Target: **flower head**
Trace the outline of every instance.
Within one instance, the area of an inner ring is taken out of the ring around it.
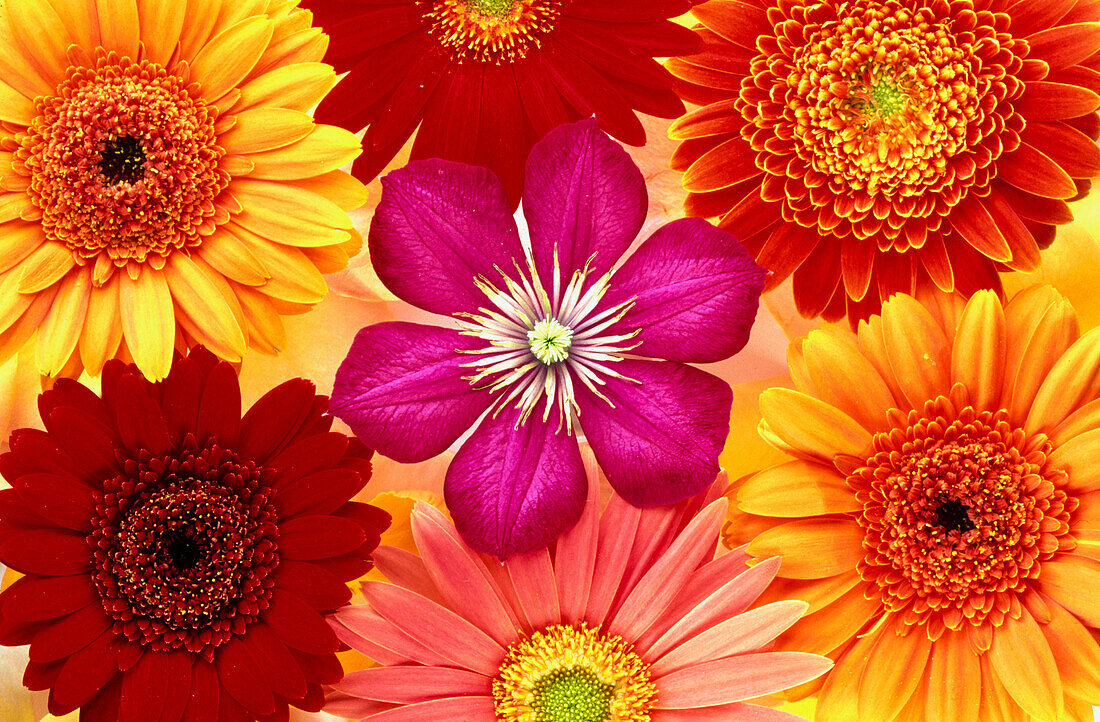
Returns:
[[[812,601],[811,613],[779,641],[831,655],[838,662],[820,692],[817,720],[978,719],[985,721],[1085,719],[1100,696],[1100,603],[1092,591],[1100,580],[1095,542],[1100,532],[1100,490],[1091,449],[1100,430],[1097,418],[1100,328],[1080,335],[1072,308],[1050,287],[1033,287],[1003,305],[992,291],[979,291],[966,303],[958,295],[895,296],[854,335],[832,328],[817,330],[793,344],[790,356],[796,390],[772,389],[761,394],[762,435],[795,459],[752,475],[736,486],[737,507],[726,530],[727,544],[749,542],[748,553],[759,558],[783,556],[776,594]]]
[[[7,358],[36,334],[37,365],[43,374],[76,376],[84,369],[97,376],[109,358],[131,359],[154,381],[167,376],[175,349],[202,343],[222,359],[239,361],[249,345],[273,354],[286,344],[280,315],[307,311],[327,290],[321,274],[341,269],[362,244],[346,212],[365,201],[364,187],[339,169],[362,152],[357,138],[342,129],[316,124],[306,112],[336,84],[333,68],[319,63],[327,42],[294,0],[267,0],[245,6],[232,0],[174,2],[168,10],[156,1],[61,0],[51,5],[34,0],[13,0],[0,9],[0,66],[5,68],[0,90],[0,358]]]
[[[177,361],[164,383],[150,384],[135,367],[112,361],[104,369],[102,398],[76,382],[62,379],[39,399],[46,432],[22,428],[11,435],[11,451],[0,457],[0,470],[14,488],[0,491],[0,561],[26,575],[0,595],[0,644],[31,646],[23,684],[35,690],[50,689],[49,710],[58,716],[79,708],[94,719],[279,719],[290,705],[317,711],[322,703],[321,685],[340,679],[336,639],[321,617],[351,600],[345,582],[364,573],[389,517],[370,505],[348,501],[370,478],[370,450],[330,429],[325,400],[301,378],[275,387],[241,417],[239,388],[233,368],[200,347]]]
[[[697,51],[700,42],[690,30],[669,20],[688,11],[695,0],[638,0],[627,5],[606,0],[401,0],[385,4],[361,4],[327,0],[303,0],[333,37],[328,59],[340,72],[350,71],[317,110],[318,119],[358,131],[365,126],[364,153],[354,165],[355,175],[366,182],[377,176],[415,132],[411,153],[414,160],[436,157],[490,168],[501,180],[508,201],[514,209],[523,189],[524,162],[534,143],[556,127],[595,114],[602,128],[625,143],[643,145],[647,135],[634,110],[670,119],[684,113],[683,103],[671,88],[673,77],[653,59]]]
[[[498,181],[486,170],[440,161],[416,162],[383,178],[383,195],[370,229],[370,256],[380,278],[395,295],[427,311],[452,316],[457,329],[406,323],[377,323],[362,330],[336,376],[332,408],[372,448],[401,462],[421,461],[441,453],[478,422],[448,468],[445,495],[462,535],[475,549],[505,556],[543,546],[575,522],[583,506],[585,483],[574,433],[582,427],[612,485],[631,503],[646,506],[676,502],[696,493],[713,479],[728,427],[731,391],[717,378],[685,364],[726,359],[745,345],[756,311],[764,274],[731,236],[698,219],[681,219],[658,230],[615,269],[642,226],[646,210],[645,182],[622,148],[598,131],[593,120],[559,128],[534,146],[528,166],[522,235],[511,215]]]
[[[1100,98],[1089,68],[1100,52],[1100,13],[1086,4],[1047,5],[996,0],[815,0],[743,2],[712,1],[694,9],[706,47],[703,54],[669,61],[669,68],[688,83],[683,96],[704,106],[675,122],[670,133],[683,141],[672,162],[684,175],[689,214],[721,217],[720,226],[739,234],[756,259],[775,274],[768,282],[777,284],[792,274],[797,308],[806,317],[865,319],[895,292],[911,293],[922,284],[969,294],[980,288],[1001,289],[997,270],[1034,271],[1057,226],[1073,219],[1066,201],[1083,196],[1100,169],[1098,109]]]
[[[329,618],[340,639],[382,665],[348,674],[331,697],[326,711],[358,718],[410,715],[473,722],[642,722],[681,718],[795,720],[799,718],[745,702],[812,680],[830,667],[828,659],[796,651],[771,652],[771,641],[803,615],[805,602],[780,601],[748,610],[773,579],[780,560],[769,559],[746,571],[743,549],[714,558],[719,528],[727,506],[717,486],[680,504],[639,510],[614,493],[601,516],[597,480],[593,480],[581,520],[551,548],[514,556],[502,563],[480,557],[460,541],[455,528],[437,509],[419,502],[412,513],[412,529],[420,556],[391,547],[376,550],[377,569],[390,581],[364,582],[365,603],[347,606]]]

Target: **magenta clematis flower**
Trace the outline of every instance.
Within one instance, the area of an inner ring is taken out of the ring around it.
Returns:
[[[557,128],[535,145],[527,162],[523,211],[526,229],[518,229],[498,179],[485,169],[439,160],[417,161],[386,176],[369,235],[370,256],[380,278],[396,296],[424,310],[454,318],[452,329],[397,321],[364,327],[337,373],[330,407],[369,447],[400,462],[417,462],[439,454],[479,421],[450,464],[443,489],[458,530],[471,547],[503,558],[545,545],[575,523],[583,508],[587,485],[575,436],[582,431],[612,486],[627,502],[642,507],[677,503],[701,491],[715,476],[728,427],[732,391],[721,379],[686,364],[722,361],[747,343],[765,275],[733,236],[699,219],[681,219],[659,229],[616,267],[643,224],[648,200],[643,177],[624,150],[588,120]]]

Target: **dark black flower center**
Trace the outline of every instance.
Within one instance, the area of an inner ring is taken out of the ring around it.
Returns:
[[[161,537],[160,544],[167,554],[175,568],[181,570],[189,570],[198,562],[201,552],[199,545],[190,536],[186,529],[176,528],[166,531]]]
[[[143,179],[145,171],[146,154],[139,138],[128,136],[122,136],[105,143],[99,163],[99,169],[109,184],[115,185],[123,182],[133,184]]]
[[[943,502],[936,510],[937,524],[948,531],[956,531],[963,533],[976,528],[969,515],[969,508],[959,501],[954,499]]]

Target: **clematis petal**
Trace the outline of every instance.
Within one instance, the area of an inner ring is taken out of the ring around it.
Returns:
[[[624,378],[608,378],[600,391],[609,401],[599,398],[583,384],[575,384],[585,435],[612,487],[631,504],[644,507],[676,503],[703,490],[718,474],[718,457],[726,438],[733,395],[728,386],[717,377],[689,366],[667,362],[625,359],[613,367]]]
[[[581,268],[594,253],[592,272],[598,275],[610,269],[636,237],[644,222],[647,208],[647,192],[642,174],[622,148],[600,131],[594,118],[561,126],[548,134],[532,149],[527,162],[523,211],[531,236],[532,249],[539,276],[547,283],[552,279],[556,251],[559,268],[571,270]]]
[[[584,505],[587,485],[583,464],[575,438],[563,429],[559,431],[554,420],[543,422],[538,411],[517,428],[518,410],[507,408],[495,417],[486,418],[456,454],[447,472],[444,496],[457,528],[467,544],[477,551],[494,554],[502,559],[546,545],[577,522]]]
[[[759,298],[767,272],[756,264],[734,236],[700,219],[684,218],[661,227],[639,247],[616,273],[604,302],[608,307],[634,299],[634,304],[621,321],[621,328],[640,329],[638,354],[675,361],[703,363],[720,361],[739,351],[748,340],[759,304]]]
[[[332,413],[347,423],[367,446],[403,463],[423,461],[442,452],[473,424],[490,403],[488,392],[472,390],[463,376],[465,359],[460,351],[474,348],[477,343],[456,331],[405,322],[387,322],[366,327],[358,334],[347,357],[337,371],[330,407]]]
[[[486,303],[485,296],[474,282],[480,275],[495,281],[500,275],[494,268],[512,269],[514,259],[523,258],[517,229],[499,181],[486,169],[433,159],[413,162],[383,178],[383,194],[370,226],[369,247],[372,264],[382,282],[398,297],[425,310],[442,314],[475,310]]]

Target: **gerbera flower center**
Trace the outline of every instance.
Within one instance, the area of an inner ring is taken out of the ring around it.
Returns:
[[[211,441],[201,450],[190,436],[182,453],[169,457],[143,457],[126,462],[125,473],[105,482],[94,530],[89,537],[98,568],[93,576],[107,612],[116,620],[116,631],[161,651],[181,646],[210,655],[213,649],[244,629],[269,602],[272,581],[268,578],[278,564],[276,514],[270,500],[273,492],[262,483],[262,470]]]
[[[555,625],[524,638],[510,647],[493,686],[497,719],[507,722],[647,722],[657,691],[649,678],[648,667],[633,650],[632,646],[617,636],[605,635],[582,624],[578,627],[566,625]]]
[[[1065,476],[1043,468],[1050,445],[1045,436],[1028,437],[1008,423],[1006,411],[979,413],[968,406],[955,413],[951,403],[942,397],[926,406],[925,413],[911,412],[907,419],[875,437],[875,454],[848,479],[864,506],[860,520],[866,532],[860,572],[864,579],[877,582],[887,609],[905,612],[914,623],[935,616],[946,628],[959,629],[965,621],[978,625],[989,619],[998,625],[1028,581],[1039,576],[1039,562],[1050,557],[1067,539],[1069,514],[1078,504],[1064,492]]]
[[[537,323],[527,334],[531,350],[534,355],[541,363],[548,364],[559,363],[568,358],[568,352],[572,342],[573,332],[553,318],[545,318]]]
[[[527,258],[527,272],[516,265],[516,280],[502,272],[503,290],[485,279],[477,279],[477,286],[486,294],[490,307],[480,308],[478,314],[457,314],[462,333],[486,341],[484,348],[465,352],[479,357],[464,365],[478,370],[468,378],[472,386],[500,393],[494,406],[494,415],[513,401],[521,412],[519,423],[523,424],[540,402],[545,399],[543,421],[556,409],[561,422],[571,431],[574,416],[578,413],[573,384],[582,383],[599,398],[608,399],[598,390],[606,377],[625,378],[610,367],[638,344],[628,344],[640,331],[636,329],[621,334],[615,327],[633,304],[633,300],[603,308],[600,302],[608,290],[611,278],[610,272],[590,283],[588,268],[576,271],[564,291],[557,280],[550,292],[544,288],[531,258]]]
[[[41,224],[48,238],[68,245],[82,264],[104,253],[119,266],[131,259],[143,263],[149,255],[163,257],[173,250],[196,245],[214,229],[215,199],[228,184],[229,176],[218,164],[226,152],[218,146],[214,126],[217,110],[206,105],[182,68],[169,69],[148,61],[137,62],[99,51],[94,67],[72,66],[54,95],[37,99],[38,113],[25,134],[20,134],[12,168],[29,176],[28,196],[41,215]]]
[[[538,47],[542,37],[552,31],[560,14],[561,0],[438,0],[428,3],[424,16],[430,22],[430,32],[452,55],[456,62],[510,63],[524,58],[531,47]]]

